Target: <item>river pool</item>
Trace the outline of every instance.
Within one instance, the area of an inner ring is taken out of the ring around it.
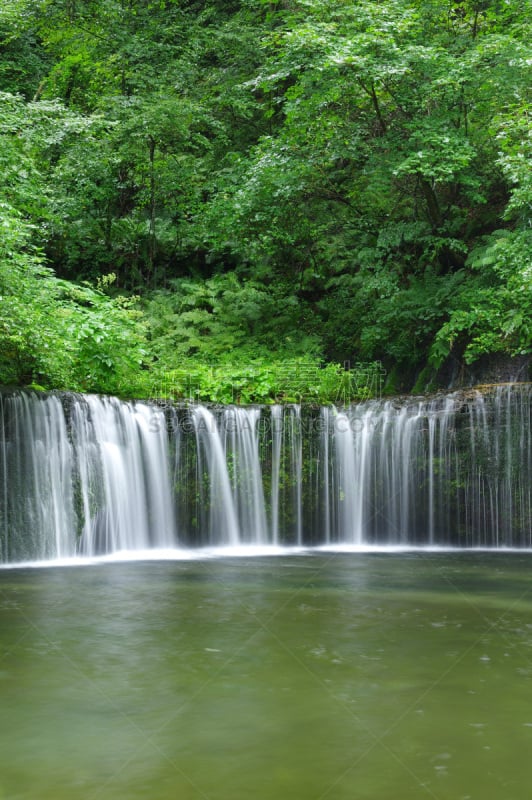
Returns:
[[[447,800],[529,800],[532,788],[532,553],[420,552],[397,553],[314,552],[257,557],[208,557],[0,570],[0,800]]]

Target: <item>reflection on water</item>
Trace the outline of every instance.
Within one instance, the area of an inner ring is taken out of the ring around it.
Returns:
[[[198,798],[213,800],[419,800],[528,800],[532,775],[529,756],[532,746],[532,554],[422,553],[329,553],[91,565],[74,568],[0,570],[0,797],[4,800],[194,800]]]

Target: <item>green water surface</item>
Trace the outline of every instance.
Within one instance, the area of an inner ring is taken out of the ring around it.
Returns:
[[[289,556],[101,564],[87,566],[0,570],[0,800],[422,800],[528,800],[532,795],[532,554],[493,553],[323,554]]]

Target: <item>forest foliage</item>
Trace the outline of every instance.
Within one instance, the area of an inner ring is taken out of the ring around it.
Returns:
[[[311,397],[322,400],[345,391],[364,397],[381,363],[400,388],[410,388],[418,373],[433,374],[450,359],[470,364],[487,353],[528,354],[532,351],[532,23],[527,0],[358,0],[3,0],[0,15],[0,382],[147,397],[154,394],[187,396],[187,384],[203,399],[236,399],[243,402]],[[287,376],[304,375],[296,385]]]

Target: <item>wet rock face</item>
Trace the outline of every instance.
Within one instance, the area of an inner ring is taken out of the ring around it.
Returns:
[[[467,366],[460,358],[450,358],[446,364],[442,367],[438,374],[436,383],[441,386],[446,386],[449,390],[478,385],[524,382],[532,380],[532,356],[526,355],[512,357],[505,354],[494,354],[480,359],[473,364]]]
[[[479,362],[479,369],[481,380],[476,382],[481,383],[527,382],[532,378],[532,360],[531,356],[518,356],[511,358],[500,355],[487,358],[485,364]]]

